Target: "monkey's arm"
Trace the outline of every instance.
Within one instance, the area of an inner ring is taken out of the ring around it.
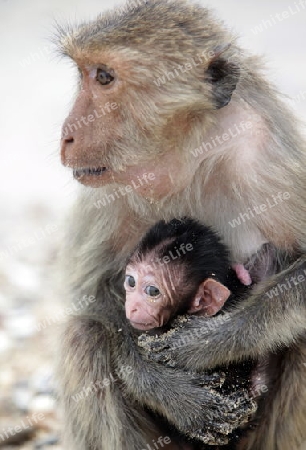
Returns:
[[[257,286],[254,292],[234,310],[219,317],[206,319],[190,315],[184,326],[162,339],[141,337],[141,346],[148,352],[151,359],[168,364],[172,366],[187,367],[192,370],[202,370],[219,365],[241,360],[250,357],[259,357],[266,353],[291,344],[306,332],[306,257],[302,256],[288,269],[274,276],[264,283]]]
[[[215,390],[224,383],[224,374],[192,374],[172,368],[162,367],[156,363],[147,361],[141,354],[129,328],[120,327],[120,339],[121,343],[119,352],[116,352],[116,364],[115,371],[123,383],[127,395],[163,416],[181,432],[190,437],[198,439],[207,444],[226,444],[228,440],[228,435],[248,420],[251,414],[255,412],[257,406],[248,396],[248,391],[239,388],[230,395],[223,395]],[[120,369],[127,366],[133,367],[133,371],[128,373]],[[100,322],[98,318],[88,317],[88,319]],[[112,335],[115,331],[118,337],[118,331],[114,329]]]

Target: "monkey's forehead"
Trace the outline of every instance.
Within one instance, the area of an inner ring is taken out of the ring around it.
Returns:
[[[94,51],[117,47],[130,47],[144,51],[148,49],[159,49],[164,53],[173,54],[174,49],[180,53],[185,52],[194,53],[194,49],[213,48],[223,42],[231,39],[220,22],[216,20],[208,9],[184,0],[132,0],[124,6],[107,12],[93,21],[81,24],[75,27],[69,26],[58,26],[59,46],[63,53],[73,58],[76,51]]]

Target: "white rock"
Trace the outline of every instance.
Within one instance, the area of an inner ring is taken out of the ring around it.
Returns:
[[[13,340],[12,340],[6,332],[0,330],[0,354],[3,353],[4,353],[12,349],[14,344]]]
[[[31,411],[38,412],[50,412],[54,411],[55,407],[55,399],[52,397],[48,395],[38,395],[34,397],[33,397],[30,403],[29,408]]]
[[[36,319],[33,314],[27,311],[22,308],[16,309],[11,311],[4,319],[4,326],[10,336],[16,339],[22,339],[30,337],[37,333],[36,324]]]

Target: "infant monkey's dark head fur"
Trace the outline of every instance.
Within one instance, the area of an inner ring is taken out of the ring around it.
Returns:
[[[174,219],[169,222],[161,221],[154,225],[146,234],[134,250],[127,263],[125,282],[126,296],[126,314],[133,327],[142,330],[164,327],[175,315],[185,313],[212,316],[218,313],[230,296],[235,277],[231,268],[228,249],[222,242],[219,236],[210,228],[193,219],[185,217],[181,219]]]

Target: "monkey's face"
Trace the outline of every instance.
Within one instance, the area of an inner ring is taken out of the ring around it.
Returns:
[[[174,299],[173,290],[169,285],[169,273],[165,273],[165,270],[161,269],[152,270],[152,268],[144,263],[138,263],[137,265],[133,264],[127,265],[126,274],[124,285],[126,292],[126,301],[125,306],[127,318],[133,327],[139,330],[149,330],[162,327],[174,316],[177,311],[178,307],[177,303]]]
[[[132,65],[107,54],[103,57],[109,61],[107,65],[98,63],[99,59],[89,64],[82,59],[78,62],[81,75],[79,92],[73,107],[63,126],[61,153],[62,163],[72,169],[75,179],[84,185],[97,188],[112,183],[118,183],[124,185],[137,185],[137,193],[149,198],[159,199],[186,187],[194,170],[181,152],[183,134],[187,132],[188,122],[183,118],[184,114],[161,114],[161,109],[165,99],[152,81],[148,83],[144,78],[137,88],[135,84],[139,74]],[[144,174],[151,174],[149,180]]]
[[[112,68],[102,64],[87,64],[82,60],[79,65],[80,81],[80,89],[73,107],[63,126],[62,135],[61,158],[64,165],[73,169],[73,176],[83,184],[94,187],[98,187],[109,182],[114,174],[108,158],[113,142],[120,140],[122,131],[119,125],[120,121],[119,106],[116,100],[120,94],[121,84]]]
[[[166,27],[163,31],[164,42],[159,42],[153,29],[151,38],[154,45],[147,43],[147,37],[134,35],[135,24],[130,28],[125,28],[117,34],[118,44],[111,36],[112,32],[107,23],[99,22],[94,28],[97,37],[88,34],[88,28],[84,26],[63,37],[64,52],[74,60],[80,73],[79,91],[73,108],[63,126],[61,156],[64,165],[71,168],[76,179],[84,185],[98,188],[115,182],[126,186],[138,183],[144,173],[153,173],[155,177],[137,188],[137,194],[154,199],[163,198],[186,188],[199,166],[199,160],[190,153],[202,142],[201,134],[215,121],[215,111],[229,103],[239,77],[238,70],[221,54],[228,51],[229,45],[204,50],[206,39],[198,50],[194,49],[194,58],[201,49],[203,55],[186,71],[180,69],[187,63],[183,49],[186,36],[179,24],[168,32]],[[174,40],[174,32],[177,49],[167,49],[166,43]],[[159,80],[171,72],[173,76],[165,82]],[[190,43],[184,48],[190,52]],[[129,47],[130,40],[135,44]]]

